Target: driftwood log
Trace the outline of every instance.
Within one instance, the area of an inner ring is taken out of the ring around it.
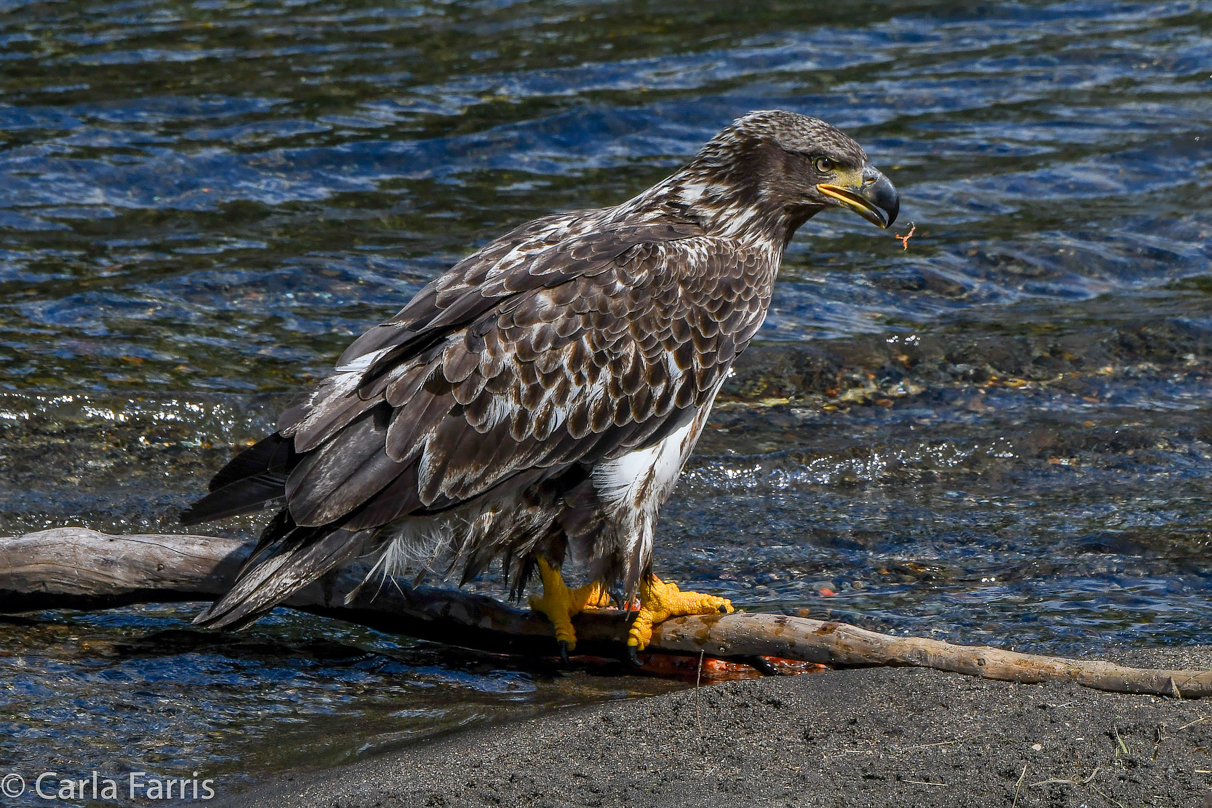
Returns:
[[[884,635],[842,623],[779,615],[737,613],[723,616],[674,618],[655,627],[650,651],[730,658],[774,657],[840,666],[919,666],[1005,681],[1031,683],[1064,679],[1099,690],[1190,698],[1212,696],[1212,671],[1148,670],[1095,661],[1062,659],[983,647],[961,646],[930,639]],[[0,614],[63,608],[97,610],[139,603],[213,600],[227,590],[250,547],[234,539],[174,534],[113,536],[81,528],[60,528],[0,540]],[[283,605],[393,633],[493,652],[551,655],[558,653],[547,618],[488,598],[455,590],[366,585],[346,604],[346,596],[356,589],[361,577],[355,569],[330,575],[298,593]],[[575,620],[579,653],[618,656],[628,632],[622,611],[585,611]]]

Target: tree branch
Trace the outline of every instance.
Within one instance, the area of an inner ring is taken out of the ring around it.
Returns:
[[[1095,661],[1082,661],[1019,653],[987,647],[959,646],[931,639],[888,636],[846,624],[779,615],[737,613],[729,615],[677,618],[656,626],[650,650],[730,658],[765,656],[842,666],[888,665],[926,667],[999,680],[1029,683],[1064,679],[1101,690],[1192,698],[1212,695],[1212,671],[1148,670]],[[97,610],[139,603],[213,600],[228,590],[250,546],[229,538],[171,534],[114,536],[79,528],[61,528],[0,540],[0,612],[11,613],[63,608]],[[357,589],[365,570],[354,567],[332,574],[295,594],[284,606],[400,634],[488,651],[553,656],[558,650],[546,618],[485,597],[456,590],[367,585],[346,604],[346,596]],[[623,612],[591,609],[577,617],[578,652],[618,656],[626,640],[627,626]]]

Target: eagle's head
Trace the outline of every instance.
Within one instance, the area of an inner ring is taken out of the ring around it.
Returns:
[[[868,161],[866,153],[856,141],[823,120],[781,110],[756,111],[740,118],[713,138],[683,171],[691,186],[700,189],[696,207],[714,208],[727,215],[712,219],[719,221],[737,216],[780,229],[787,240],[809,217],[834,206],[853,211],[885,229],[895,221],[899,208],[899,195],[892,183]],[[751,212],[750,217],[739,213],[738,208]]]

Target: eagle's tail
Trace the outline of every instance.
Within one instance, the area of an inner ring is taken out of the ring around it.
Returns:
[[[210,482],[208,488],[210,493],[180,513],[180,522],[186,526],[258,510],[263,503],[284,497],[287,477],[302,456],[295,451],[292,438],[273,433],[239,454],[218,472]]]
[[[275,607],[280,602],[341,564],[359,551],[362,543],[360,531],[344,529],[340,523],[314,527],[296,525],[285,507],[266,527],[232,587],[225,595],[198,615],[193,622],[203,627],[240,629],[255,621]]]
[[[281,601],[342,563],[359,549],[362,540],[357,531],[344,529],[341,520],[321,526],[298,526],[287,508],[283,508],[264,529],[256,546],[244,564],[230,590],[195,618],[194,624],[214,628],[241,628],[257,620]],[[303,456],[295,450],[293,439],[275,432],[237,455],[213,477],[209,485],[210,492],[181,513],[181,523],[190,525],[257,510],[265,503],[284,498],[287,477]]]

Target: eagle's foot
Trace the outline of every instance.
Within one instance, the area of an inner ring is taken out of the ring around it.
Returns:
[[[731,613],[735,610],[728,599],[694,592],[682,592],[676,584],[663,582],[654,575],[650,580],[642,583],[639,588],[640,607],[629,632],[628,646],[642,651],[650,642],[654,625],[672,617],[705,614]]]
[[[571,620],[579,613],[588,608],[609,608],[612,602],[601,582],[594,582],[576,589],[570,589],[564,582],[558,569],[553,568],[545,559],[539,558],[538,565],[544,593],[540,596],[530,596],[529,601],[530,608],[547,616],[554,626],[556,639],[560,646],[562,656],[567,660],[567,652],[576,649],[576,637]]]

